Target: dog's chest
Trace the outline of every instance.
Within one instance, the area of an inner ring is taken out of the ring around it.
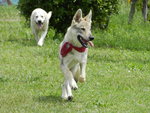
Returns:
[[[67,59],[71,62],[68,62],[68,66],[71,67],[77,64],[77,63],[81,63],[86,61],[86,57],[87,53],[80,53],[74,50],[73,50],[69,53],[68,57],[69,56]]]
[[[36,29],[39,33],[45,31],[45,26],[42,26],[40,29],[39,26],[36,25],[35,29],[36,27]]]
[[[68,64],[69,69],[70,68],[71,68],[75,65],[79,63],[78,60],[74,59]]]

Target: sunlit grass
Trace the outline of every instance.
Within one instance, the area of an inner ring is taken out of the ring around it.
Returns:
[[[0,21],[0,97],[0,113],[50,113],[78,113],[76,112],[92,113],[148,113],[150,110],[150,57],[149,44],[149,23],[145,24],[140,20],[135,18],[135,21],[132,26],[126,24],[127,13],[120,14],[112,17],[109,27],[107,31],[101,31],[94,29],[95,42],[95,47],[89,49],[88,62],[86,71],[87,75],[87,80],[84,84],[78,83],[79,88],[77,91],[73,91],[74,99],[72,102],[68,102],[61,99],[61,85],[63,82],[63,76],[60,70],[58,54],[60,40],[52,40],[55,31],[50,30],[47,36],[43,47],[38,47],[35,42],[34,38],[29,28],[24,25],[24,19],[18,15],[16,17],[12,17],[20,12],[13,7],[6,7],[0,6],[0,11],[3,10],[3,14],[7,14],[12,18],[22,20],[20,21]],[[140,12],[136,16],[141,17]],[[1,19],[5,19],[2,15]]]

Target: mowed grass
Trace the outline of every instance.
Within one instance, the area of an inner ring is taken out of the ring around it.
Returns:
[[[150,113],[150,65],[149,36],[149,23],[144,24],[142,21],[136,18],[132,26],[127,25],[127,17],[128,12],[123,11],[118,15],[114,16],[111,20],[109,28],[107,31],[100,31],[96,29],[93,31],[95,38],[95,47],[89,49],[88,62],[86,71],[87,73],[87,80],[84,84],[78,83],[79,88],[77,91],[73,91],[74,100],[70,102],[61,99],[61,85],[63,82],[63,75],[60,71],[58,53],[60,40],[51,40],[55,34],[53,30],[50,30],[47,36],[43,47],[38,47],[35,42],[33,35],[31,33],[30,28],[24,26],[25,19],[19,16],[19,11],[14,7],[8,7],[0,6],[0,78],[0,113],[72,113],[122,113]],[[144,42],[142,40],[139,36],[143,36]],[[140,12],[136,16],[141,17]],[[129,40],[129,36],[134,37]],[[15,19],[12,21],[8,20]]]

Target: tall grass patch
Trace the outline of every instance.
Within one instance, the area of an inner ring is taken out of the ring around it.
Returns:
[[[134,19],[133,23],[129,25],[127,22],[128,22],[128,18],[129,8],[130,10],[129,4],[123,4],[118,15],[113,15],[110,22],[108,29],[105,31],[101,31],[97,30],[93,31],[95,32],[95,37],[97,38],[95,41],[95,45],[99,47],[107,47],[124,49],[139,50],[150,50],[150,33],[149,31],[150,27],[150,23],[148,22],[144,23],[141,12],[140,11],[136,11],[135,16],[134,14]]]

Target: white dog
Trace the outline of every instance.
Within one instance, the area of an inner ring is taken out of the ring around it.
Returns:
[[[60,45],[60,49],[59,56],[60,56],[61,68],[64,75],[64,83],[62,86],[62,98],[68,100],[72,100],[73,98],[72,91],[70,90],[74,89],[74,90],[78,88],[77,83],[77,81],[82,82],[84,82],[86,79],[86,71],[85,73],[87,60],[88,49],[88,45],[89,43],[92,47],[93,45],[93,43],[91,42],[94,38],[91,33],[91,25],[92,11],[90,11],[88,15],[83,18],[82,15],[82,11],[80,8],[75,14],[73,18],[71,26],[68,29],[63,41],[62,41]]]
[[[38,8],[34,10],[33,11],[30,18],[30,22],[31,22],[30,24],[31,28],[36,40],[38,45],[41,46],[43,45],[44,41],[45,38],[48,30],[49,21],[50,17],[51,19],[52,11],[51,11],[48,13],[42,9],[40,8]]]

